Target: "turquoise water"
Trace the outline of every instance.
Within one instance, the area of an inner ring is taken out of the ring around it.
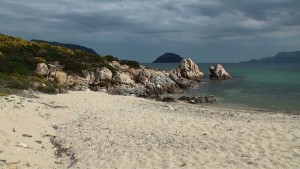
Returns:
[[[233,106],[256,109],[262,109],[289,112],[300,112],[300,67],[299,63],[295,64],[271,64],[229,63],[222,64],[225,69],[233,76],[233,79],[222,81],[213,81],[208,79],[209,73],[207,68],[211,65],[215,65],[214,63],[210,64],[204,63],[206,64],[199,64],[200,70],[204,72],[207,77],[203,79],[203,80],[199,87],[185,91],[184,94],[189,95],[202,95],[211,94],[217,97],[219,105],[229,106]],[[143,64],[149,67],[155,67],[160,69],[169,70],[177,67],[179,64],[151,64]]]

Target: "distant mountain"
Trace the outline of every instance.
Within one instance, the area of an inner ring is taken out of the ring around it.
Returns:
[[[93,49],[82,46],[75,44],[66,44],[58,42],[51,42],[42,40],[38,40],[32,39],[34,40],[30,40],[34,42],[46,43],[52,45],[60,46],[68,48],[74,50],[78,50],[85,51],[85,52],[93,54],[97,54]]]
[[[271,57],[267,57],[260,59],[254,59],[249,61],[243,62],[240,63],[300,63],[300,51],[294,51],[292,52],[281,52],[276,54],[275,56]]]
[[[179,63],[183,58],[179,55],[172,53],[164,53],[164,54],[158,57],[153,63]]]

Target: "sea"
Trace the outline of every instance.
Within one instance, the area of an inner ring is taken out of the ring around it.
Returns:
[[[198,63],[200,70],[205,73],[205,77],[200,84],[200,85],[194,88],[176,94],[194,96],[213,95],[217,98],[217,103],[213,106],[218,107],[234,109],[248,109],[260,111],[269,111],[291,113],[300,113],[300,63],[221,63],[225,70],[234,78],[227,80],[221,81],[209,80],[209,66],[215,66],[217,63]],[[143,63],[144,66],[153,68],[157,68],[161,70],[171,70],[177,68],[179,63]]]

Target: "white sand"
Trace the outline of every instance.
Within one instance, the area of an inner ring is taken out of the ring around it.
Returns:
[[[0,168],[85,168],[193,168],[295,168],[300,168],[300,115],[275,114],[244,111],[214,109],[182,103],[165,103],[128,96],[112,96],[104,93],[90,92],[70,92],[69,94],[57,95],[38,94],[38,98],[24,98],[16,96],[0,97]],[[63,156],[59,158],[54,155],[59,144]],[[55,140],[56,147],[50,142],[51,135],[56,136]],[[33,137],[24,137],[23,134],[31,135]]]

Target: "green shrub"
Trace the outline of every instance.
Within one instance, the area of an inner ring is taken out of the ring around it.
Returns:
[[[57,89],[55,87],[51,86],[44,86],[46,87],[42,86],[40,86],[36,89],[39,91],[43,93],[50,94],[57,94]]]
[[[7,64],[6,68],[3,69],[5,69],[7,73],[16,73],[22,75],[27,75],[31,72],[30,71],[27,64],[17,61],[11,61]]]
[[[103,57],[109,62],[115,61],[119,61],[119,59],[118,58],[111,55],[107,55]]]
[[[20,90],[28,89],[30,85],[29,82],[18,80],[11,80],[7,82],[6,85],[8,88],[17,89],[22,89]]]
[[[46,63],[46,60],[44,58],[40,57],[35,57],[34,60],[36,63]]]
[[[66,70],[68,72],[73,72],[77,74],[81,74],[83,69],[84,70],[85,70],[89,68],[89,66],[81,63],[75,62],[70,62],[66,64],[64,68],[64,70]]]
[[[0,88],[0,96],[6,96],[11,94],[8,90]]]

